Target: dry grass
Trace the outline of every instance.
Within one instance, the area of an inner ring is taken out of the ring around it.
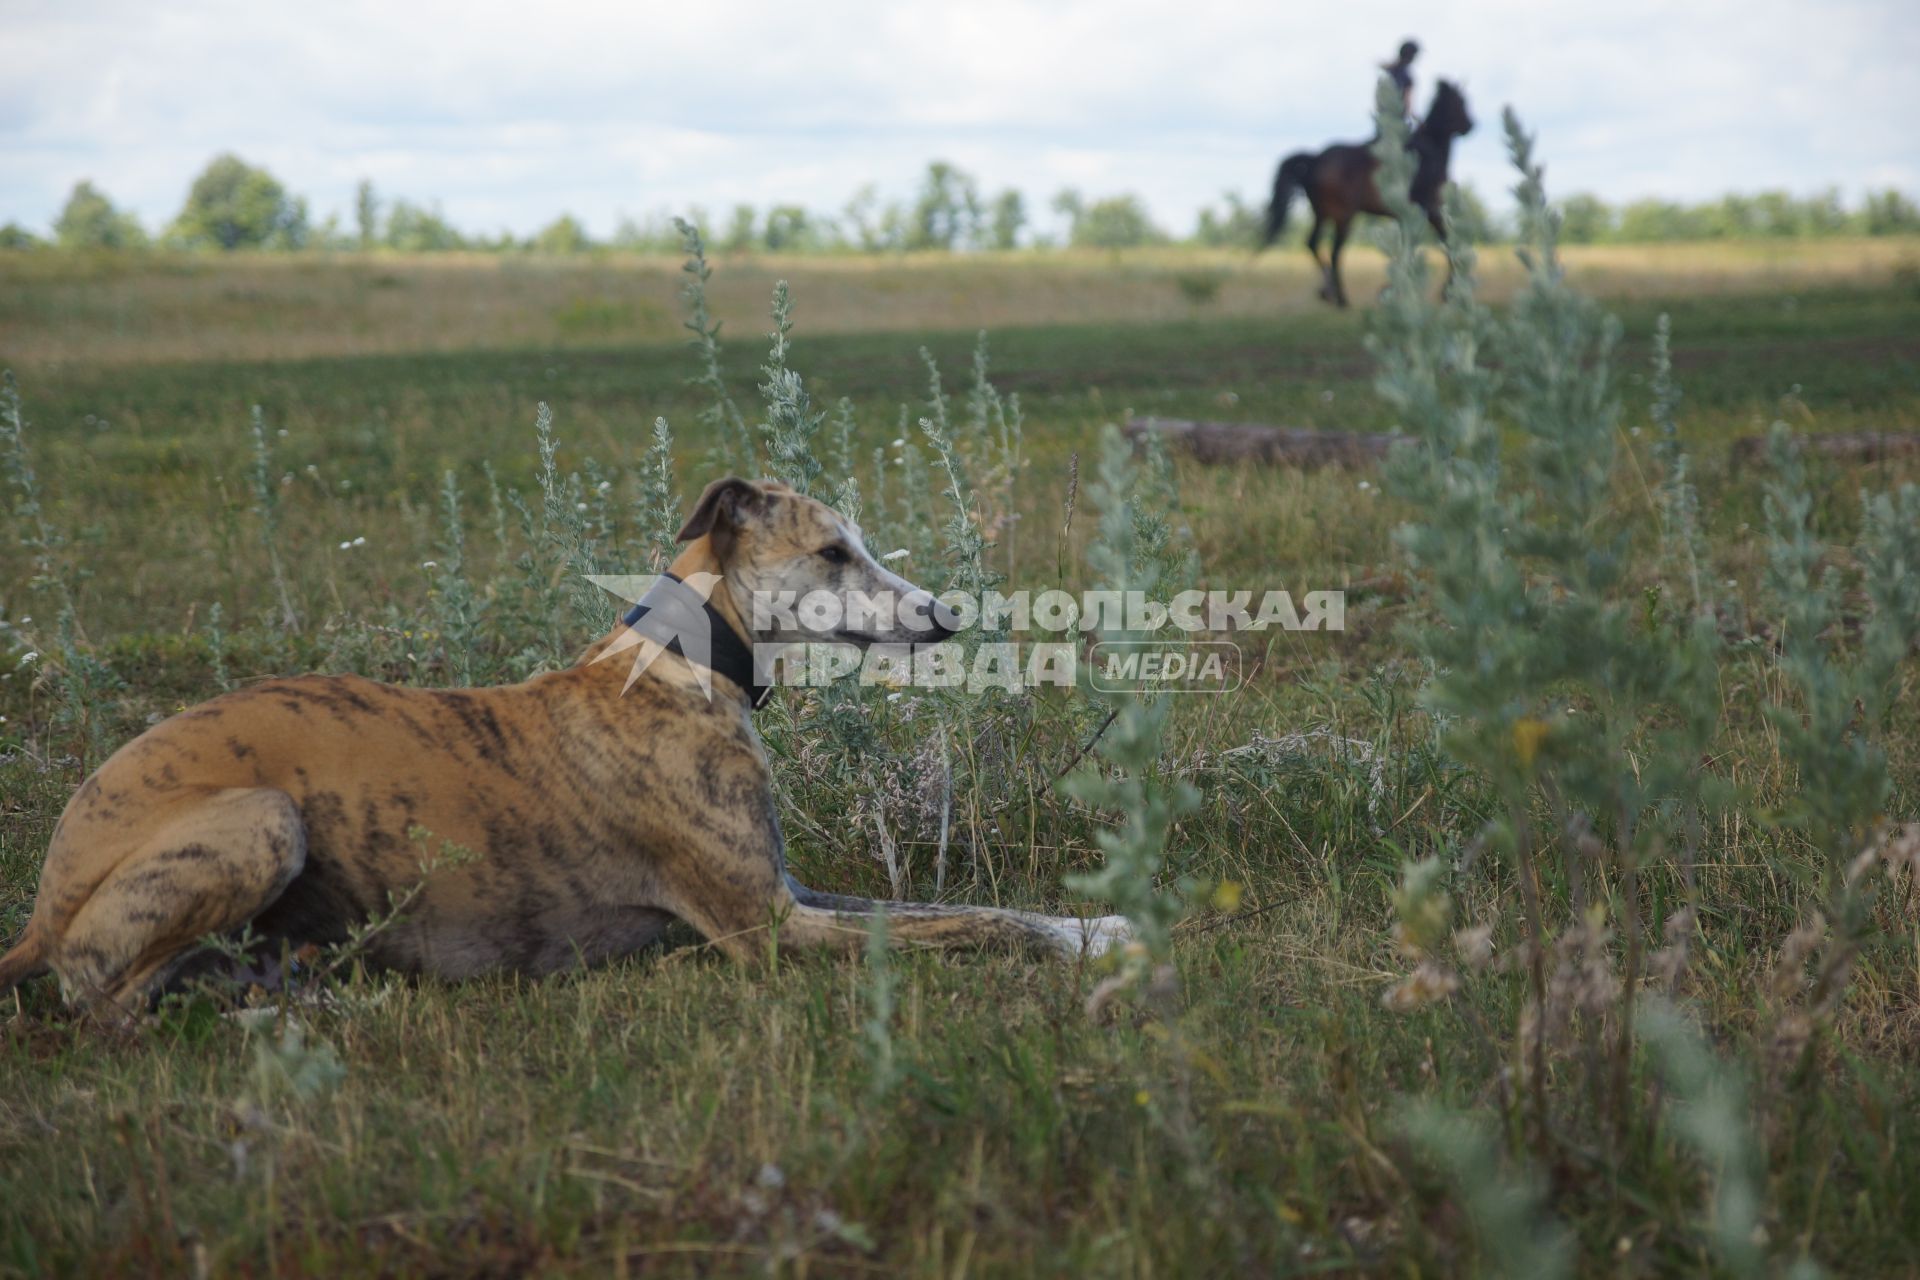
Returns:
[[[196,257],[0,254],[0,358],[26,373],[71,365],[272,359],[665,342],[679,337],[679,260],[606,254],[567,260],[468,254]],[[1081,322],[1164,323],[1196,317],[1278,317],[1316,312],[1317,275],[1303,250],[1291,246],[1261,255],[1180,250],[824,258],[749,257],[721,263],[711,293],[714,314],[734,333],[760,331],[773,281],[791,281],[806,333],[988,329]],[[1920,272],[1920,240],[1862,240],[1574,247],[1565,256],[1580,287],[1603,297],[1741,294],[1884,282],[1900,272]],[[1383,282],[1383,259],[1360,246],[1345,265],[1352,296],[1367,299]],[[1505,297],[1522,275],[1509,252],[1487,250],[1481,279],[1487,297]]]

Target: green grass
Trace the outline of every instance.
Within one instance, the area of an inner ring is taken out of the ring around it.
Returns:
[[[1486,816],[1484,788],[1436,752],[1398,626],[1412,615],[1388,536],[1401,515],[1368,473],[1181,469],[1178,478],[1205,586],[1355,586],[1346,635],[1285,635],[1266,652],[1243,696],[1180,705],[1166,756],[1205,797],[1172,839],[1178,873],[1240,885],[1243,921],[1203,909],[1178,931],[1184,1048],[1166,1043],[1159,1023],[1087,1019],[1089,974],[1002,957],[901,959],[893,1034],[900,1078],[879,1088],[865,1046],[869,976],[861,963],[795,957],[755,975],[693,945],[539,983],[494,978],[457,987],[359,975],[297,1020],[337,1057],[343,1077],[304,1096],[261,1067],[261,1042],[202,998],[125,1037],[70,1022],[45,982],[25,988],[0,1046],[0,1269],[25,1274],[665,1273],[904,1274],[1457,1273],[1477,1266],[1474,1238],[1444,1179],[1399,1136],[1402,1098],[1486,1105],[1506,1065],[1455,1005],[1392,1015],[1379,997],[1403,968],[1387,935],[1401,858],[1458,847]],[[215,691],[207,611],[222,606],[233,678],[320,667],[442,683],[427,562],[442,555],[436,495],[446,468],[464,487],[476,584],[510,578],[520,543],[492,536],[482,463],[521,490],[534,483],[533,406],[553,404],[563,466],[634,463],[656,413],[674,423],[684,492],[712,477],[680,346],[594,344],[589,306],[562,342],[270,361],[90,362],[81,333],[58,361],[18,355],[49,519],[70,534],[85,634],[124,684],[103,705],[110,743]],[[1372,392],[1361,316],[1314,313],[998,328],[993,376],[1025,406],[1029,457],[1010,534],[1023,586],[1078,585],[1091,512],[1062,532],[1072,458],[1090,464],[1097,428],[1130,412],[1375,431],[1394,424]],[[1625,426],[1645,423],[1644,355],[1655,315],[1668,310],[1715,564],[1741,603],[1755,599],[1756,478],[1727,468],[1727,444],[1781,417],[1800,430],[1920,429],[1920,296],[1909,282],[1850,282],[1779,292],[1623,297]],[[1860,964],[1818,1092],[1768,1118],[1770,1230],[1842,1274],[1910,1273],[1920,1252],[1920,995],[1909,907],[1892,902]],[[1759,1017],[1752,997],[1783,937],[1816,898],[1818,856],[1771,827],[1770,811],[1793,786],[1756,714],[1769,673],[1758,657],[1742,669],[1722,772],[1748,790],[1711,838],[1702,891],[1713,904],[1688,994],[1730,1045]],[[1029,717],[984,722],[954,818],[964,832],[949,897],[1059,905],[1062,875],[1094,864],[1093,818],[1046,786],[1084,741],[1090,717],[1054,698]],[[1705,1272],[1706,1177],[1665,1135],[1649,1133],[1617,1161],[1575,1149],[1545,1175],[1589,1273]],[[23,923],[51,825],[84,772],[80,739],[0,631],[0,927]],[[873,835],[848,818],[877,778],[788,693],[765,717],[797,874],[827,889],[885,891]],[[974,335],[922,312],[922,331],[812,334],[801,284],[795,362],[819,403],[854,400],[863,460],[899,435],[899,406],[925,398],[924,342],[961,392]],[[274,594],[249,496],[248,406],[259,403],[272,433],[293,592],[308,625],[295,637],[268,625]],[[1267,758],[1220,754],[1251,739],[1317,729],[1368,741],[1388,764],[1377,798],[1364,767],[1315,750]],[[904,546],[941,507],[932,485],[908,494],[896,469],[865,523],[877,542]],[[923,803],[925,724],[900,715],[871,726],[886,776]],[[3,617],[44,633],[49,606],[12,542],[0,549]],[[1844,532],[1854,489],[1916,475],[1910,464],[1822,472],[1822,517]],[[1903,818],[1919,817],[1920,730],[1907,714],[1889,735]],[[1515,893],[1510,871],[1488,863],[1455,892],[1461,920],[1482,918]],[[914,895],[931,896],[935,829],[895,810]],[[748,407],[763,346],[744,320],[728,327],[728,382]],[[1516,987],[1491,980],[1461,1002],[1489,1024],[1510,1020]],[[1628,473],[1619,501],[1645,504]]]

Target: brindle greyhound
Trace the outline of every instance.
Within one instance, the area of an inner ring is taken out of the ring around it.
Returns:
[[[892,903],[813,892],[787,874],[767,759],[749,718],[758,690],[752,668],[668,648],[628,684],[630,663],[604,660],[635,639],[623,623],[572,666],[510,687],[462,690],[399,688],[345,675],[266,680],[177,714],[120,749],[75,793],[53,834],[29,926],[0,963],[0,992],[51,968],[69,1002],[108,1012],[133,1012],[166,987],[210,935],[231,935],[248,924],[268,943],[331,943],[417,886],[407,911],[369,941],[368,958],[384,967],[456,979],[498,968],[536,975],[626,955],[654,941],[675,916],[735,957],[762,957],[770,928],[785,945],[848,948],[863,944],[871,914],[884,908],[897,942],[961,947],[1005,942],[1071,956],[1102,952],[1128,935],[1119,916],[1085,920],[979,907]],[[669,570],[680,581],[719,579],[705,607],[721,631],[714,648],[737,661],[749,645],[832,639],[858,644],[927,642],[951,635],[931,597],[874,562],[853,525],[826,506],[779,485],[729,478],[709,485],[678,537],[686,546]],[[794,610],[750,617],[753,593],[819,590],[906,598],[890,629],[809,633]],[[423,874],[416,829],[479,854]]]

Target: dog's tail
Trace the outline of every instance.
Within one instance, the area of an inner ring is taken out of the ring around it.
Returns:
[[[1260,248],[1270,247],[1284,231],[1290,206],[1297,191],[1307,185],[1311,180],[1315,155],[1309,152],[1300,152],[1286,158],[1279,167],[1275,177],[1272,195],[1267,211],[1264,233]]]
[[[43,931],[30,924],[25,933],[13,947],[0,957],[0,995],[5,995],[23,981],[45,971],[48,948]]]

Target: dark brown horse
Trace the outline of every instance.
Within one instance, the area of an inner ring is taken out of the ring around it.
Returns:
[[[1303,152],[1287,157],[1277,169],[1262,248],[1273,243],[1285,228],[1288,210],[1296,190],[1305,190],[1314,214],[1314,223],[1307,245],[1324,274],[1320,297],[1343,308],[1349,304],[1339,273],[1339,260],[1353,220],[1360,213],[1391,216],[1373,177],[1379,166],[1369,144],[1335,144],[1318,153]],[[1426,118],[1413,131],[1407,146],[1417,162],[1409,196],[1423,210],[1442,241],[1446,239],[1442,199],[1454,139],[1470,132],[1474,125],[1462,93],[1451,82],[1441,80]],[[1319,248],[1322,231],[1330,223],[1333,229],[1330,261],[1322,261]]]

